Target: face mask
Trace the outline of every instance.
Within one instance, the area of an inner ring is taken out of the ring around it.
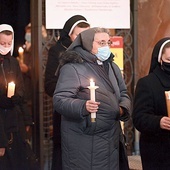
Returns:
[[[99,53],[95,54],[100,61],[104,61],[108,59],[110,56],[111,52],[109,47],[107,46],[102,47],[98,48],[98,52]]]
[[[165,72],[170,75],[170,63],[169,63],[162,61],[162,68],[164,71]]]
[[[31,43],[31,33],[26,33],[25,35],[25,39],[26,41]]]
[[[11,49],[12,46],[8,47],[3,47],[5,46],[0,45],[0,54],[5,55],[12,50]]]

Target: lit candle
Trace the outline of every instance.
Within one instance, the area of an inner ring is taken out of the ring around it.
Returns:
[[[19,54],[19,58],[21,63],[23,63],[23,58],[24,60],[23,53],[24,51],[22,47],[19,47],[19,51],[18,49]]]
[[[7,97],[10,97],[14,95],[15,91],[15,83],[14,82],[10,82],[9,84],[8,82],[8,88]]]
[[[87,87],[90,89],[90,99],[93,101],[95,101],[95,89],[99,88],[97,87],[99,86],[95,86],[95,81],[94,83],[93,79],[90,79],[90,86]],[[96,117],[96,113],[91,113],[91,122],[95,122]]]
[[[167,108],[168,117],[170,117],[170,91],[165,91],[166,102]]]

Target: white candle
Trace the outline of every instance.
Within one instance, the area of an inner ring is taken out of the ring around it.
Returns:
[[[10,97],[14,95],[15,91],[15,83],[14,82],[10,82],[9,84],[8,82],[8,88],[7,97]]]
[[[99,88],[97,87],[99,86],[95,86],[95,81],[94,83],[93,79],[90,79],[90,86],[87,87],[90,89],[90,99],[93,101],[95,101],[95,89]],[[96,113],[91,113],[91,121],[94,122],[95,122],[96,117]]]
[[[120,121],[121,126],[123,134],[124,134],[124,122],[122,121]]]
[[[165,91],[166,104],[167,108],[168,117],[170,117],[170,91]]]
[[[92,78],[90,81],[90,99],[93,101],[95,101],[95,83]]]
[[[135,144],[134,142],[135,147],[135,151],[138,156],[140,153],[139,145],[140,133],[136,128],[135,131]]]
[[[24,51],[22,47],[18,47],[20,48],[18,49],[20,62],[23,63],[23,57],[24,59],[23,54]]]

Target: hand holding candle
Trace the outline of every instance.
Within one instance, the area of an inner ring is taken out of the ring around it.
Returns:
[[[90,99],[93,101],[95,101],[95,91],[98,87],[99,86],[95,86],[95,83],[92,78],[90,81],[90,86],[87,87],[90,89]],[[96,117],[96,113],[91,113],[91,121],[94,122],[95,122]]]
[[[19,59],[22,64],[24,62],[24,58],[23,53],[24,51],[22,47],[19,47],[18,54],[19,52]]]
[[[15,91],[15,86],[14,82],[10,82],[9,84],[8,82],[8,86],[7,97],[12,97],[14,95]]]
[[[165,95],[167,108],[168,117],[170,117],[170,91],[165,91]]]

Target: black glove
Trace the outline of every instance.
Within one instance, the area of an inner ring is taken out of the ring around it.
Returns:
[[[13,107],[14,107],[14,105],[11,98],[9,98],[4,95],[0,95],[0,107],[4,109],[9,109]]]
[[[15,95],[11,97],[12,101],[12,102],[14,105],[17,104],[21,104],[22,102],[22,98],[20,96],[16,95]]]

